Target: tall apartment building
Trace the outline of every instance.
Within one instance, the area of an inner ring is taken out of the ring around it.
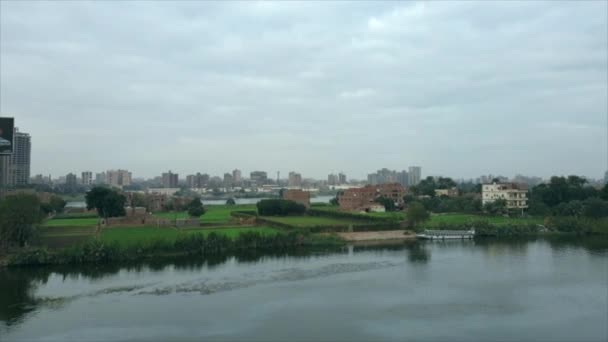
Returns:
[[[118,170],[107,170],[105,174],[106,182],[104,182],[112,187],[122,188],[131,184],[132,175],[130,171],[120,169]]]
[[[513,183],[495,183],[482,185],[482,204],[491,203],[499,199],[503,199],[506,201],[508,209],[524,209],[528,208],[527,193],[527,189],[524,185]]]
[[[340,174],[339,172],[338,179],[338,183],[341,184],[346,184],[347,182],[347,178],[346,174],[345,174],[341,172]]]
[[[13,138],[14,143],[13,146],[13,151],[11,161],[11,183],[16,186],[29,184],[30,179],[31,157],[31,137],[28,133],[20,132],[15,127],[15,132]]]
[[[407,171],[403,170],[401,172],[397,173],[397,183],[401,184],[404,188],[405,187],[409,186],[409,175]]]
[[[76,175],[72,173],[70,173],[65,176],[65,183],[66,187],[73,188],[75,188],[77,185],[78,180]]]
[[[235,184],[240,184],[242,180],[242,175],[241,170],[237,169],[236,169],[232,171],[232,175],[233,181]]]
[[[177,188],[178,186],[178,178],[179,180],[178,174],[173,173],[170,171],[162,174],[162,180],[161,180],[163,188]]]
[[[254,171],[250,173],[250,180],[254,183],[258,185],[268,184],[268,177],[266,172],[262,171]]]
[[[186,181],[187,185],[189,188],[198,189],[206,187],[208,183],[210,178],[208,174],[204,174],[198,173],[194,175],[189,175],[186,177]]]
[[[100,172],[102,173],[96,173],[95,182],[95,184],[99,185],[106,184],[106,173],[104,172]]]
[[[223,177],[223,185],[226,187],[232,187],[233,185],[233,177],[231,173],[225,173]]]
[[[415,186],[419,184],[421,180],[421,167],[417,166],[410,166],[408,170],[408,185],[411,186]]]
[[[300,173],[294,172],[293,171],[289,173],[288,182],[288,186],[293,187],[301,187],[302,185],[302,177]]]
[[[339,184],[339,179],[337,175],[332,173],[328,175],[328,184],[331,185],[335,185]]]
[[[81,173],[81,183],[86,186],[91,185],[92,185],[93,181],[92,176],[92,172],[90,171],[85,171]]]

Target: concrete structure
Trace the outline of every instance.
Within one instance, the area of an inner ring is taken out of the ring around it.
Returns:
[[[304,205],[307,209],[310,208],[310,192],[296,189],[291,189],[289,190],[285,190],[282,195],[282,199],[289,200],[299,203]]]
[[[234,184],[240,184],[242,181],[242,174],[241,170],[237,169],[236,169],[232,171],[232,176]]]
[[[455,187],[448,189],[436,189],[435,192],[435,196],[441,197],[439,196],[455,197],[459,196],[459,190]]]
[[[86,186],[92,185],[93,181],[92,176],[92,172],[90,171],[85,171],[81,173],[81,183]]]
[[[302,185],[302,177],[300,173],[297,173],[292,171],[292,172],[289,173],[288,184],[289,187],[301,187]]]
[[[233,177],[231,173],[225,173],[223,177],[223,183],[224,187],[229,188],[231,188],[232,187],[234,182],[233,181]]]
[[[604,184],[608,184],[608,170],[607,170],[604,175]]]
[[[397,173],[397,183],[401,184],[404,188],[405,187],[409,186],[409,175],[407,171],[403,170],[401,172]]]
[[[250,173],[250,181],[256,185],[263,185],[268,183],[268,180],[267,173],[263,171],[254,171]]]
[[[421,167],[417,166],[410,166],[408,170],[408,185],[411,186],[415,186],[419,184],[421,180]]]
[[[482,184],[482,204],[491,203],[499,199],[503,199],[506,200],[508,209],[528,209],[527,193],[527,189],[524,185],[513,183],[493,183],[491,184]]]
[[[338,178],[338,183],[341,184],[346,184],[347,182],[347,177],[344,173],[340,172],[342,173],[339,173]]]
[[[337,175],[332,173],[328,175],[328,185],[338,185],[339,183],[339,179]]]
[[[108,170],[105,174],[106,180],[105,184],[118,188],[122,189],[123,186],[127,186],[131,184],[132,175],[130,171],[119,169],[117,170]]]
[[[107,184],[107,179],[105,171],[100,173],[96,173],[95,182],[95,184],[99,185],[106,184]]]
[[[208,183],[210,178],[208,174],[204,174],[198,173],[194,175],[188,175],[186,178],[186,182],[188,187],[192,189],[200,189],[205,187]]]
[[[339,197],[339,201],[340,209],[351,211],[370,210],[371,206],[376,204],[376,199],[383,197],[389,198],[393,200],[397,206],[401,206],[403,203],[403,198],[406,193],[406,189],[398,183],[389,183],[391,184],[368,185],[362,188],[346,189]]]
[[[180,191],[180,188],[150,188],[145,192],[148,194],[156,194],[161,195],[172,196],[179,191]]]
[[[12,186],[11,167],[11,155],[0,155],[0,194],[2,190],[8,188]]]
[[[75,174],[71,173],[70,173],[66,175],[66,183],[65,181],[66,187],[72,188],[74,188],[77,186],[78,180],[77,182],[77,177]]]
[[[164,173],[162,175],[162,179],[161,181],[163,188],[177,188],[178,186],[179,177],[178,174],[172,173],[172,171],[168,171],[170,172]]]
[[[11,184],[17,186],[29,184],[30,178],[31,156],[31,136],[27,133],[19,132],[17,127],[13,137],[13,152],[11,160]]]

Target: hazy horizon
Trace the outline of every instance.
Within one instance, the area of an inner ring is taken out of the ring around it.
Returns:
[[[260,2],[0,2],[0,7],[0,116],[15,116],[15,125],[32,136],[32,174],[59,175],[121,168],[131,171],[134,177],[155,177],[168,170],[184,175],[199,172],[217,176],[237,168],[247,177],[252,170],[264,170],[273,179],[278,169],[284,179],[289,171],[299,171],[304,178],[326,179],[328,173],[344,171],[349,178],[364,179],[367,174],[384,167],[399,170],[421,165],[423,175],[442,175],[457,178],[474,178],[484,174],[541,176],[576,174],[599,179],[607,168],[608,78],[608,2]]]

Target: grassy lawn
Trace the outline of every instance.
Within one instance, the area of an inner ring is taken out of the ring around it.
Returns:
[[[207,211],[200,219],[200,223],[217,224],[225,224],[231,222],[232,218],[229,214],[233,211],[244,210],[255,210],[255,205],[236,205],[232,206],[224,205],[215,205],[211,206],[207,206],[205,207]],[[155,216],[163,218],[172,219],[181,219],[188,218],[187,212],[171,213],[164,212],[154,213]]]
[[[173,241],[179,236],[191,234],[202,234],[207,235],[213,232],[225,235],[231,238],[235,238],[243,232],[253,231],[261,234],[270,235],[282,232],[278,229],[266,227],[259,227],[247,228],[241,227],[210,229],[190,229],[181,231],[170,228],[142,227],[140,228],[121,228],[107,229],[103,230],[101,236],[102,240],[109,242],[115,241],[126,245],[162,239],[162,240]]]
[[[51,227],[55,227],[78,226],[96,226],[98,222],[98,218],[65,218],[61,219],[52,219],[45,222],[42,226]]]
[[[470,214],[452,213],[450,214],[432,215],[430,221],[426,225],[430,227],[439,225],[443,223],[450,224],[462,224],[473,221],[481,221],[479,220],[487,221],[492,224],[498,225],[517,224],[542,224],[545,218],[541,217],[526,217],[522,218],[516,217],[488,216],[483,216]]]
[[[356,224],[361,224],[361,221],[353,220],[346,218],[331,218],[327,217],[305,216],[286,216],[282,217],[266,216],[264,219],[275,222],[286,224],[297,227],[305,227],[326,225],[328,226]]]

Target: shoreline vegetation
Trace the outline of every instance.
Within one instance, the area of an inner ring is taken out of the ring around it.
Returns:
[[[260,216],[255,205],[221,205],[207,207],[207,213],[199,218],[201,226],[188,228],[122,225],[99,227],[99,218],[91,215],[67,214],[58,215],[46,221],[39,229],[39,237],[28,247],[17,250],[0,260],[0,266],[83,264],[98,264],[179,257],[205,257],[252,252],[286,252],[299,249],[332,249],[341,248],[348,242],[355,240],[357,233],[372,236],[394,236],[396,231],[402,231],[406,241],[415,238],[409,230],[420,231],[426,229],[457,230],[476,229],[476,240],[488,237],[506,238],[524,236],[561,235],[608,235],[608,219],[595,219],[568,217],[511,217],[454,213],[433,214],[428,221],[422,223],[411,229],[405,222],[405,214],[401,212],[391,212],[366,214],[341,212],[335,206],[323,205],[313,205],[305,214],[273,216]],[[155,218],[172,220],[188,218],[187,212],[164,212],[154,214]],[[372,232],[384,232],[379,235]]]

